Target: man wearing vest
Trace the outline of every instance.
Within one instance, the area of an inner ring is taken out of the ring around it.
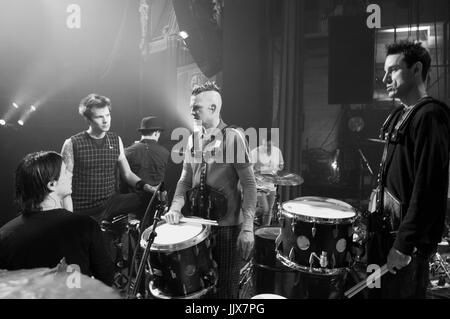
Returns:
[[[201,121],[198,142],[205,147],[194,145],[194,133],[189,140],[181,176],[177,186],[170,210],[165,216],[167,222],[177,224],[183,216],[181,212],[183,207],[195,215],[205,207],[214,207],[212,212],[222,216],[218,218],[211,218],[219,221],[219,227],[212,226],[212,247],[213,257],[218,265],[218,279],[216,293],[209,297],[225,299],[238,298],[239,274],[243,259],[248,259],[254,244],[253,226],[256,203],[256,185],[246,140],[241,130],[229,127],[221,120],[220,114],[222,103],[219,89],[214,83],[208,82],[203,85],[194,89],[191,98],[191,113],[196,121]],[[200,189],[195,201],[185,202],[185,196],[188,191]],[[208,195],[214,194],[214,199],[210,198],[208,203],[203,203],[202,188],[209,189]],[[239,182],[242,189],[242,196],[238,186]],[[192,209],[196,205],[201,207]]]
[[[425,298],[429,272],[429,261],[442,238],[447,200],[449,155],[450,149],[450,113],[447,105],[428,96],[426,89],[426,82],[432,58],[427,51],[420,43],[400,42],[388,46],[385,64],[385,75],[383,80],[390,98],[399,100],[402,104],[394,110],[384,124],[382,130],[382,137],[385,141],[385,149],[383,154],[379,178],[377,209],[369,216],[368,264],[387,265],[388,273],[381,278],[380,289],[374,288],[370,290],[374,297],[394,299],[405,298]]]
[[[132,172],[125,156],[122,140],[118,135],[109,131],[111,123],[111,103],[108,97],[95,94],[90,94],[81,101],[79,107],[79,114],[84,117],[89,126],[88,130],[79,133],[66,140],[62,148],[62,154],[68,170],[72,173],[72,197],[66,197],[69,207],[73,205],[73,212],[90,216],[100,223],[102,219],[109,219],[119,214],[124,214],[136,210],[136,194],[130,194],[118,195],[118,188],[119,183],[118,176],[118,170],[123,179],[132,187],[149,192],[153,192],[155,188],[147,184]]]

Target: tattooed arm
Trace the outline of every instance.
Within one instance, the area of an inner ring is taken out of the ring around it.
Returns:
[[[67,170],[70,174],[70,182],[72,185],[72,179],[74,164],[73,147],[71,139],[69,138],[70,139],[66,139],[63,145],[61,153]],[[73,204],[71,195],[67,195],[63,200],[63,207],[69,211],[73,212]]]

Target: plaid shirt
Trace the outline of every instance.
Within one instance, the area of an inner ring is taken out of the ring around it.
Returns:
[[[102,206],[117,190],[118,158],[120,153],[118,136],[114,133],[108,132],[101,142],[95,140],[86,132],[81,132],[76,135],[71,137],[73,147],[74,163],[72,185],[73,191],[72,195],[74,211],[85,210]]]

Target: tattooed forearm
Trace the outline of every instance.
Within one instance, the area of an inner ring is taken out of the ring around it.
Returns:
[[[71,139],[67,139],[64,144],[61,152],[68,171],[73,172],[74,161],[73,152],[73,148]]]

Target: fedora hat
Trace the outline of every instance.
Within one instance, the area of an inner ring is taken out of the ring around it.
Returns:
[[[139,132],[154,131],[158,130],[161,131],[165,129],[158,123],[157,117],[153,116],[148,116],[150,117],[146,117],[141,120],[141,124],[139,128],[138,129]]]

